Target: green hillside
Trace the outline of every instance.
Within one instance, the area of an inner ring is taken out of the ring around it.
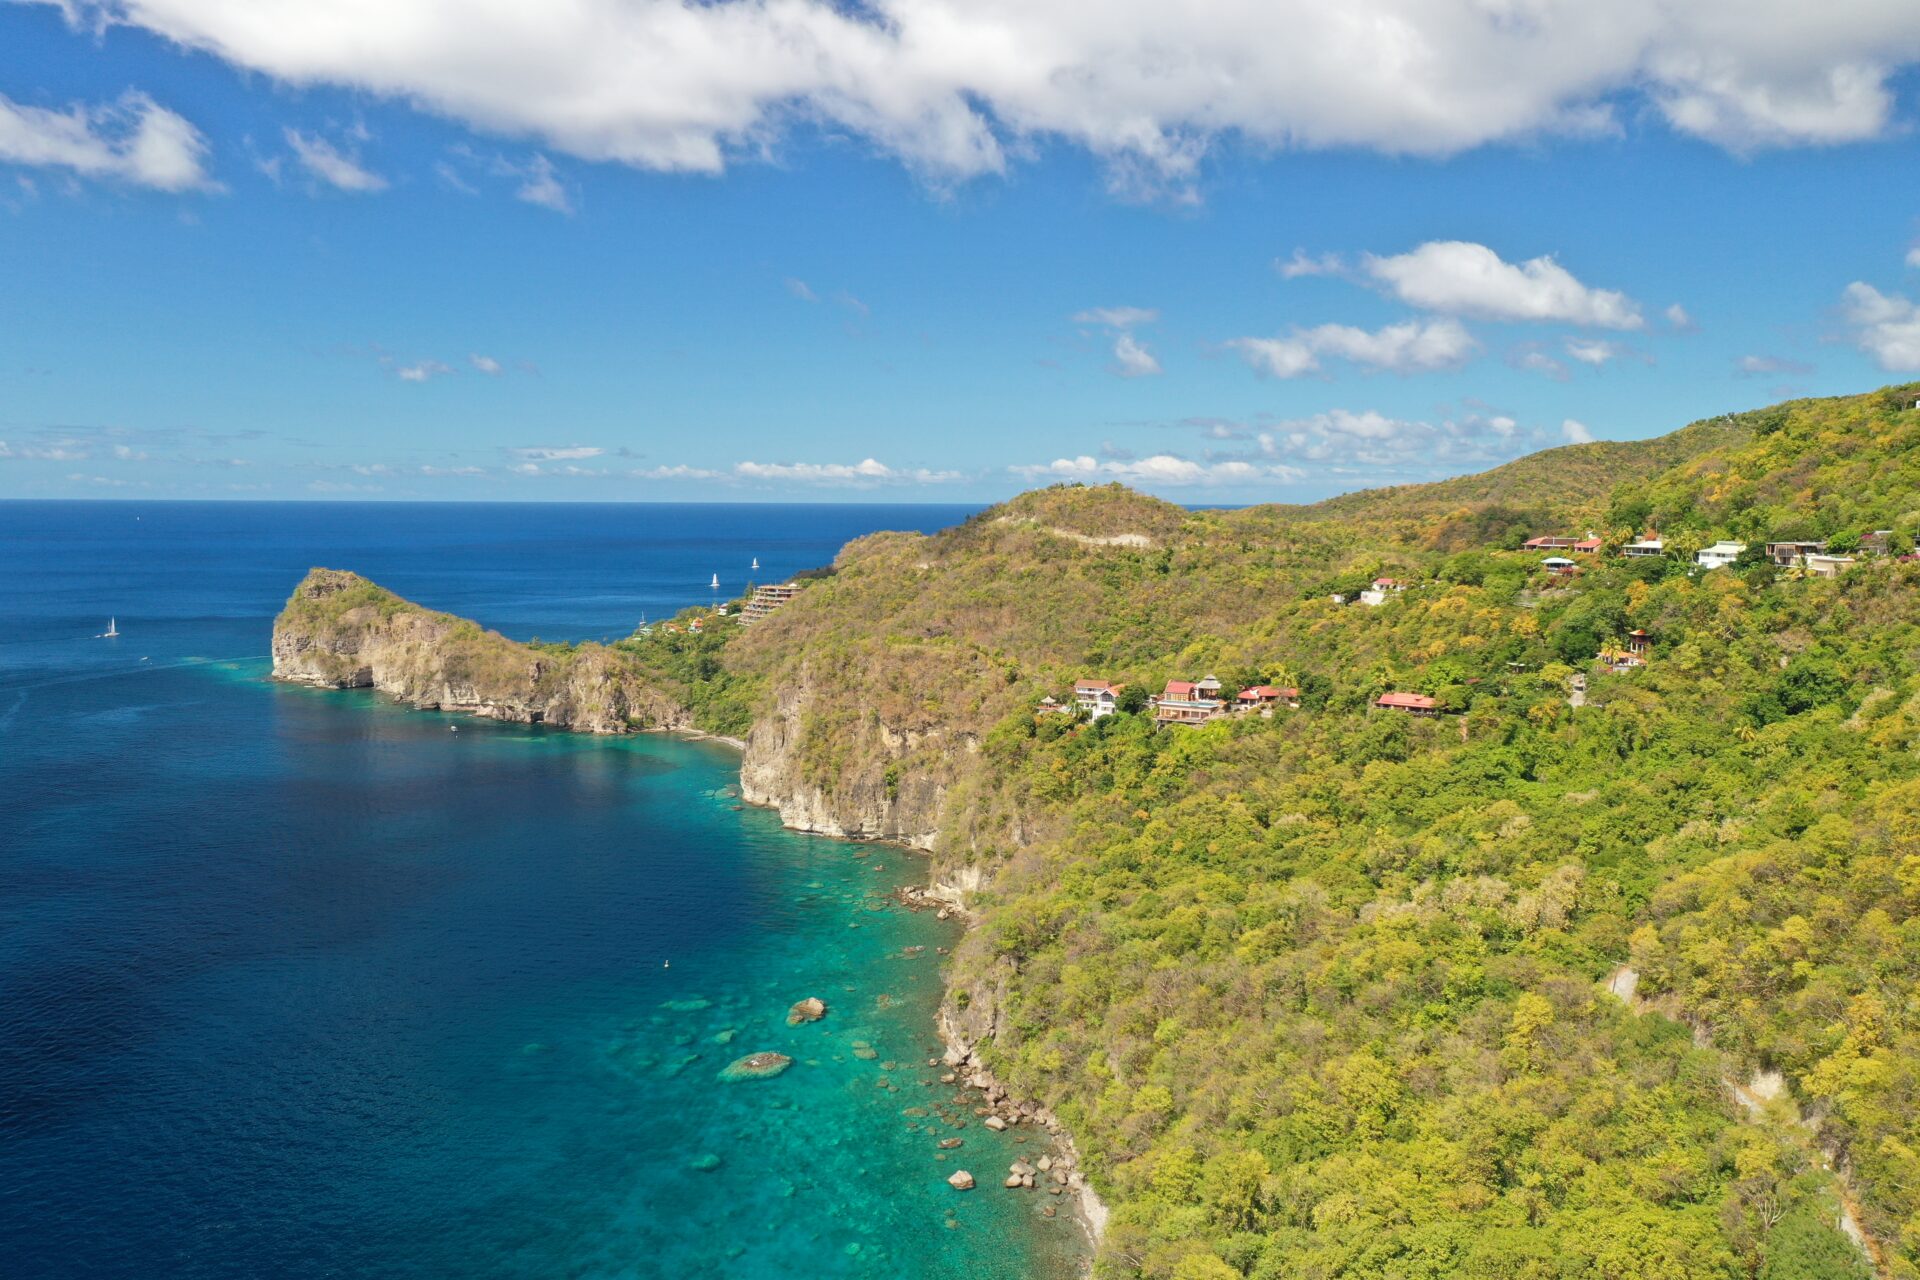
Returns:
[[[986,871],[980,924],[955,960],[954,1007],[994,1033],[984,1051],[1016,1090],[1052,1103],[1076,1135],[1116,1210],[1098,1265],[1104,1275],[1794,1280],[1872,1274],[1833,1224],[1848,1195],[1887,1277],[1920,1269],[1920,565],[1866,560],[1835,581],[1762,565],[1694,575],[1684,559],[1593,558],[1572,581],[1548,579],[1519,536],[1594,526],[1618,539],[1653,523],[1683,549],[1714,539],[1920,529],[1912,387],[1704,421],[1646,444],[1574,446],[1445,484],[1360,494],[1312,507],[1193,513],[1114,487],[1031,493],[942,534],[862,539],[775,621],[730,645],[724,661],[759,689],[805,677],[827,707],[806,726],[822,786],[886,763],[873,745],[849,752],[858,720],[979,735],[977,757],[934,748],[892,761],[957,787],[936,859]],[[1127,713],[1090,725],[1032,712],[1083,674],[1147,685],[1212,671],[1231,687],[1272,679],[1303,687],[1301,711],[1168,731]],[[1595,670],[1593,656],[1638,627],[1653,637],[1649,666],[1619,675]],[[1371,708],[1385,689],[1432,693],[1452,715],[1421,722]],[[1384,571],[1417,584],[1377,609],[1334,602]],[[1624,966],[1638,979],[1631,1003],[1605,990]]]

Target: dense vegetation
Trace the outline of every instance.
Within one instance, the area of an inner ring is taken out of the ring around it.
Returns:
[[[1843,548],[1871,530],[1892,528],[1897,552],[1920,530],[1920,418],[1912,387],[1713,419],[1644,445],[1576,446],[1444,485],[1377,491],[1311,507],[1189,513],[1115,487],[1031,493],[945,533],[863,539],[774,623],[741,637],[721,661],[772,689],[804,674],[842,714],[810,725],[822,777],[878,764],[845,747],[868,721],[973,736],[977,758],[937,749],[892,760],[951,783],[939,858],[990,871],[953,978],[956,1005],[993,1035],[984,1050],[1016,1089],[1051,1102],[1075,1132],[1116,1211],[1098,1264],[1104,1274],[1164,1277],[1483,1277],[1487,1280],[1800,1280],[1920,1276],[1920,564],[1870,559],[1830,582],[1776,569],[1754,553],[1733,570],[1691,573],[1690,550],[1716,538],[1827,537]],[[1087,674],[1150,686],[1211,671],[1231,687],[1272,679],[1306,690],[1303,710],[1164,732],[1131,713],[1090,724],[1032,712]],[[1547,579],[1524,537],[1597,529],[1615,546],[1653,526],[1669,539],[1666,559],[1591,558],[1573,581]],[[1638,627],[1654,637],[1650,666],[1618,675],[1596,671],[1593,657]],[[1384,689],[1430,692],[1454,715],[1420,722],[1370,708]],[[1376,610],[1334,602],[1384,572],[1417,584]],[[1873,1264],[1835,1228],[1843,1196],[1866,1232]]]
[[[1004,1080],[1060,1112],[1115,1212],[1096,1266],[1107,1276],[1270,1280],[1920,1280],[1920,564],[1881,555],[1823,581],[1763,561],[1761,539],[1819,537],[1841,548],[1886,529],[1897,553],[1920,532],[1920,412],[1911,387],[1719,418],[1643,444],[1575,446],[1443,485],[1375,491],[1312,507],[1188,512],[1114,486],[1033,492],[938,535],[883,533],[854,543],[791,604],[750,630],[716,618],[623,641],[615,650],[722,733],[788,714],[804,782],[939,802],[934,874],[969,885],[979,924],[953,958],[952,1004]],[[1210,671],[1230,688],[1268,681],[1301,686],[1302,709],[1159,732],[1137,712],[1090,723],[1034,710],[1081,675],[1127,681],[1137,691]],[[1531,534],[1599,531],[1614,547],[1651,527],[1669,540],[1665,559],[1586,558],[1574,579],[1555,579],[1517,545]],[[1593,660],[1639,628],[1653,638],[1649,666],[1608,675]],[[1757,544],[1733,569],[1692,572],[1690,550],[1722,536]],[[1419,721],[1372,707],[1387,689],[1430,693],[1450,715]],[[1377,609],[1336,602],[1384,573],[1414,584]],[[1864,1232],[1864,1251],[1837,1230],[1843,1203]]]

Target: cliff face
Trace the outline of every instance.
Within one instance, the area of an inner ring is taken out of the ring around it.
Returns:
[[[543,724],[590,733],[622,733],[638,729],[691,727],[689,711],[655,688],[616,651],[590,644],[561,654],[534,649],[460,619],[418,607],[352,573],[316,568],[304,579],[275,623],[272,642],[273,673],[278,679],[330,688],[371,687],[422,709],[459,711],[502,721]]]
[[[893,727],[873,715],[859,715],[824,732],[819,722],[832,718],[840,697],[802,670],[795,680],[781,685],[749,734],[741,769],[742,794],[749,802],[778,808],[784,824],[796,829],[847,837],[897,840],[923,850],[933,849],[956,761],[978,754],[978,744],[973,735]],[[819,768],[820,747],[830,737],[838,768]]]

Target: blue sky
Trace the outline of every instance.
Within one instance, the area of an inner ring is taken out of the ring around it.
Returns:
[[[456,0],[299,6],[288,0],[72,0],[67,5],[0,0],[0,497],[982,500],[1058,479],[1120,479],[1186,502],[1288,501],[1469,471],[1566,440],[1636,438],[1789,395],[1851,392],[1920,376],[1920,147],[1914,139],[1920,12],[1865,0],[1821,6],[1817,32],[1791,6],[1629,3],[1599,20],[1557,0],[1354,0],[1401,39],[1359,44],[1304,5],[877,2],[865,8],[580,0],[573,19],[526,29]]]

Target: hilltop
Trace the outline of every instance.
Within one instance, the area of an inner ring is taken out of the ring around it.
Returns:
[[[1697,423],[1653,442],[1556,449],[1479,476],[1292,507],[1193,512],[1117,487],[1062,486],[1024,495],[939,534],[882,533],[852,542],[786,606],[747,630],[725,621],[546,658],[627,681],[624,706],[670,705],[608,729],[685,723],[744,737],[743,791],[804,829],[900,839],[930,850],[930,887],[976,920],[950,971],[945,1025],[998,1080],[1064,1121],[1113,1211],[1097,1263],[1102,1274],[1152,1277],[1827,1280],[1920,1276],[1920,815],[1920,565],[1883,553],[1819,578],[1759,555],[1765,538],[1820,538],[1840,549],[1882,529],[1896,554],[1920,531],[1920,414],[1903,386]],[[463,656],[399,687],[433,693],[447,671],[531,661],[352,579],[338,599],[295,596],[282,620],[299,662],[353,684],[372,641],[413,672],[409,638],[425,627]],[[1086,676],[1149,690],[1202,675],[1298,688],[1300,707],[1157,730],[1148,714],[1036,714]],[[1591,528],[1605,545],[1560,575],[1518,542]],[[1754,544],[1731,568],[1696,572],[1689,551],[1721,537]],[[1668,540],[1668,555],[1624,560],[1614,548],[1651,526]],[[1375,709],[1387,690],[1432,697],[1434,719]],[[1596,667],[1638,632],[1644,666]],[[1397,580],[1371,608],[1353,599],[1379,575]]]

